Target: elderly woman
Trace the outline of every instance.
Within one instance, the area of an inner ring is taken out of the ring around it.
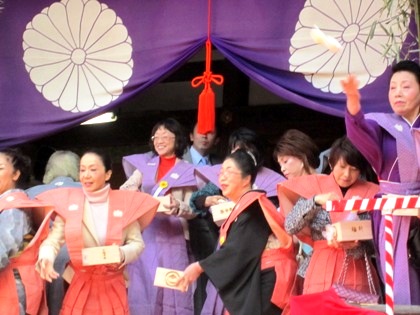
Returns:
[[[45,168],[45,172],[43,178],[43,184],[34,186],[26,190],[26,192],[30,198],[34,198],[41,193],[49,190],[64,187],[81,187],[79,180],[79,173],[80,157],[74,152],[66,150],[60,150],[53,153],[49,158]],[[62,278],[62,276],[51,283],[46,283],[46,292],[49,315],[58,315],[60,311],[65,292],[65,285]],[[55,261],[54,266],[55,270],[61,274],[63,273],[69,260],[69,256],[66,245],[63,245],[60,250]]]
[[[218,176],[221,168],[221,164],[210,166],[206,166],[196,169],[196,174],[207,183],[203,188],[193,193],[190,200],[190,205],[194,212],[200,217],[204,218],[208,223],[208,228],[194,233],[194,229],[190,229],[191,240],[191,244],[196,260],[200,260],[205,258],[215,251],[219,235],[219,227],[214,223],[212,214],[209,212],[210,207],[218,204],[223,201],[226,201],[226,197],[222,193]],[[229,154],[238,149],[243,149],[252,153],[257,162],[257,173],[253,188],[265,190],[269,199],[273,201],[277,201],[276,187],[277,183],[286,179],[278,173],[263,166],[263,147],[261,139],[255,131],[242,127],[233,131],[229,137],[228,146]],[[223,312],[223,306],[213,286],[207,284],[207,276],[203,273],[197,281],[196,297],[198,296],[197,292],[200,292],[202,300],[196,299],[195,306],[197,311],[204,314],[211,313],[219,314]]]
[[[380,179],[380,189],[382,194],[415,195],[420,195],[420,138],[419,134],[420,122],[420,67],[418,62],[403,60],[393,66],[389,85],[388,98],[393,113],[372,113],[364,115],[361,108],[357,77],[351,75],[342,82],[343,89],[347,96],[347,110],[345,114],[346,127],[348,136],[355,145],[371,164]],[[396,304],[420,304],[420,294],[413,294],[420,291],[420,220],[416,217],[401,217],[393,216],[395,246],[394,247],[394,300]],[[385,279],[385,231],[383,217],[379,211],[375,211],[373,215],[374,229],[374,239],[378,253],[379,264],[383,279]]]
[[[220,171],[219,182],[224,196],[228,198],[236,204],[229,217],[221,227],[219,240],[220,248],[208,257],[192,264],[185,269],[184,275],[179,281],[178,285],[184,291],[204,272],[216,287],[228,312],[233,315],[239,314],[246,315],[281,314],[281,310],[288,301],[295,274],[296,268],[292,243],[292,238],[284,231],[282,221],[275,207],[267,197],[265,192],[251,189],[258,172],[256,158],[248,151],[239,149],[228,156],[223,163]]]
[[[183,269],[190,263],[188,237],[189,239],[187,220],[195,217],[189,205],[189,200],[192,193],[196,188],[193,165],[182,160],[187,144],[186,136],[182,127],[175,119],[169,118],[158,122],[152,129],[150,144],[152,151],[148,153],[131,155],[123,157],[123,164],[128,180],[122,185],[120,189],[140,190],[156,197],[169,196],[170,201],[162,204],[164,211],[158,213],[147,230],[142,234],[147,245],[143,255],[129,267],[129,272],[132,279],[132,284],[129,289],[129,296],[130,310],[132,314],[153,315],[161,314],[188,315],[193,314],[193,299],[191,290],[186,294],[169,289],[159,288],[153,285],[157,266],[173,269]]]

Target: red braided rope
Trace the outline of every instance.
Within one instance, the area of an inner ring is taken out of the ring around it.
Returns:
[[[201,134],[206,134],[215,130],[215,98],[214,93],[211,87],[212,82],[218,85],[222,85],[224,80],[223,75],[214,75],[211,71],[211,62],[212,58],[211,51],[210,29],[211,25],[211,0],[208,0],[208,25],[206,45],[206,59],[205,70],[202,76],[197,76],[191,81],[191,85],[195,88],[204,83],[204,88],[199,97],[198,115],[197,122],[197,132]]]

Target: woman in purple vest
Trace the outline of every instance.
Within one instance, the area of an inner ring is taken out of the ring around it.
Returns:
[[[152,129],[150,142],[151,152],[131,155],[123,157],[123,166],[128,179],[121,187],[121,189],[139,190],[150,194],[155,197],[170,196],[170,202],[163,205],[166,211],[158,213],[143,234],[146,247],[140,258],[128,266],[130,285],[128,290],[130,310],[131,314],[152,315],[193,315],[193,298],[191,289],[185,294],[176,290],[164,288],[159,288],[153,285],[157,266],[182,271],[190,264],[188,237],[189,239],[187,220],[196,217],[189,205],[189,200],[192,193],[196,188],[196,183],[193,165],[181,159],[188,144],[186,136],[182,127],[176,119],[168,118],[157,123]]]
[[[392,67],[392,74],[389,86],[388,97],[393,113],[372,113],[364,115],[361,108],[358,81],[355,76],[351,75],[342,82],[343,89],[347,96],[347,110],[345,114],[345,119],[348,137],[371,164],[379,177],[381,193],[386,194],[411,195],[419,195],[420,191],[420,92],[420,67],[416,62],[405,60],[399,62]],[[394,234],[394,298],[395,304],[420,304],[420,273],[420,223],[418,217],[400,216],[393,216]],[[383,277],[385,272],[385,250],[384,221],[380,211],[374,211],[373,215],[374,225],[374,238],[378,252],[379,266]]]

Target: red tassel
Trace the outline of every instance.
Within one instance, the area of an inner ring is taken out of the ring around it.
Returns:
[[[209,133],[214,132],[215,126],[215,95],[209,83],[201,93],[199,97],[198,113],[197,124],[197,132],[200,134],[205,134]]]
[[[208,21],[207,19],[208,27],[206,45],[206,60],[205,71],[202,76],[197,77],[193,79],[191,83],[194,88],[204,83],[204,88],[203,92],[199,95],[198,115],[197,120],[197,132],[200,134],[206,134],[215,131],[215,96],[213,91],[211,87],[211,83],[213,82],[218,85],[223,84],[224,77],[220,75],[213,75],[211,71],[211,47],[210,34],[211,12],[211,0],[208,0]]]
[[[220,75],[213,75],[210,68],[211,60],[211,43],[209,39],[207,39],[206,44],[206,69],[202,76],[195,77],[191,83],[194,88],[200,86],[198,85],[204,84],[204,89],[199,97],[198,111],[197,124],[197,132],[200,134],[205,134],[215,131],[215,95],[211,87],[212,82],[218,85],[223,84],[224,77]]]

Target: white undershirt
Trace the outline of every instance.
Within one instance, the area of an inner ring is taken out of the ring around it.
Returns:
[[[108,219],[108,200],[110,185],[108,184],[103,188],[94,192],[85,192],[86,198],[86,206],[89,206],[91,210],[92,219],[94,223],[96,233],[100,245],[105,245],[107,229]]]

